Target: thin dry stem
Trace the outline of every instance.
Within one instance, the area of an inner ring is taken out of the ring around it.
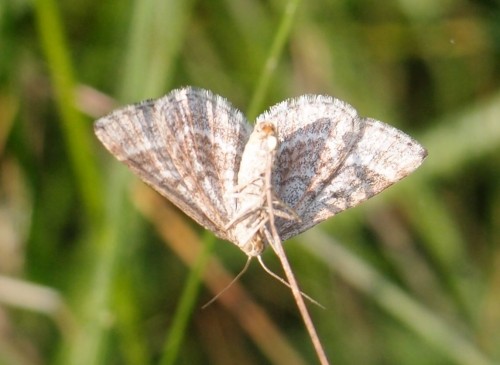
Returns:
[[[269,223],[272,235],[272,240],[270,243],[276,254],[279,258],[298,308],[313,345],[319,361],[321,365],[329,365],[329,362],[307,308],[304,301],[303,297],[284,250],[274,222],[273,199],[271,180],[272,169],[272,165],[270,165],[265,174],[266,192],[267,204],[269,208]]]

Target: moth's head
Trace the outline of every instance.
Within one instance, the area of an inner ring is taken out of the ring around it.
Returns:
[[[260,232],[257,232],[247,243],[242,246],[240,246],[240,248],[247,256],[252,257],[260,256],[264,249],[266,248],[267,244],[264,238]]]
[[[259,139],[265,141],[269,150],[275,150],[277,146],[278,142],[278,134],[276,124],[270,121],[265,120],[258,122],[255,126],[253,133],[257,135]]]

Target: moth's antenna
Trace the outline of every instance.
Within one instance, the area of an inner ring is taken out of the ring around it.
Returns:
[[[289,283],[284,279],[272,271],[265,265],[261,256],[260,254],[257,258],[260,264],[265,271],[275,279],[277,280],[286,286],[290,289],[291,289],[291,287]],[[300,294],[309,301],[323,309],[325,309],[325,307],[315,300],[308,295],[301,291],[300,290]]]
[[[205,304],[202,307],[203,310],[214,302],[225,292],[246,272],[248,268],[252,258],[251,256],[248,256],[245,266],[243,268],[229,284],[222,290],[210,300]]]

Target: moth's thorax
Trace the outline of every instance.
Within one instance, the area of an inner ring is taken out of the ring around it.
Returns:
[[[274,158],[278,144],[278,139],[276,126],[273,122],[263,121],[256,124],[253,131],[250,136],[243,153],[238,174],[238,186],[254,181],[259,177],[263,175],[269,167],[269,163],[274,164]],[[264,181],[260,181],[261,185]]]
[[[266,193],[270,186],[265,186],[271,182],[266,180],[266,174],[270,175],[274,166],[276,153],[278,146],[278,142],[277,129],[275,123],[268,121],[263,121],[256,124],[244,149],[238,174],[237,211],[236,216],[241,215],[245,217],[239,223],[235,225],[233,233],[238,246],[249,256],[256,256],[266,247],[266,241],[261,232],[263,222],[268,219],[268,214],[265,208],[266,204]]]

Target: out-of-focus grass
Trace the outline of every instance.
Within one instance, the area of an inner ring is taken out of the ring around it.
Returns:
[[[197,85],[227,97],[237,106],[252,115],[285,98],[306,93],[325,93],[339,97],[356,106],[361,114],[373,116],[409,132],[429,149],[429,158],[416,173],[373,200],[339,215],[285,246],[302,288],[327,308],[310,308],[328,355],[334,364],[492,364],[500,361],[500,98],[500,7],[490,2],[332,2],[324,0],[300,3],[297,16],[282,17],[296,1],[111,1],[61,2],[42,0],[34,2],[8,1],[0,5],[0,364],[143,364],[173,361],[172,345],[179,364],[315,363],[312,349],[289,292],[254,264],[238,284],[205,311],[199,308],[225,285],[222,266],[236,274],[246,259],[233,245],[216,241],[212,259],[198,287],[190,272],[207,234],[164,201],[137,188],[136,179],[106,153],[93,136],[92,121],[115,105],[160,96],[176,86]],[[279,273],[278,260],[266,252],[265,261]],[[286,42],[283,52],[274,40]],[[265,77],[266,65],[276,67]],[[115,104],[97,90],[117,100]]]

